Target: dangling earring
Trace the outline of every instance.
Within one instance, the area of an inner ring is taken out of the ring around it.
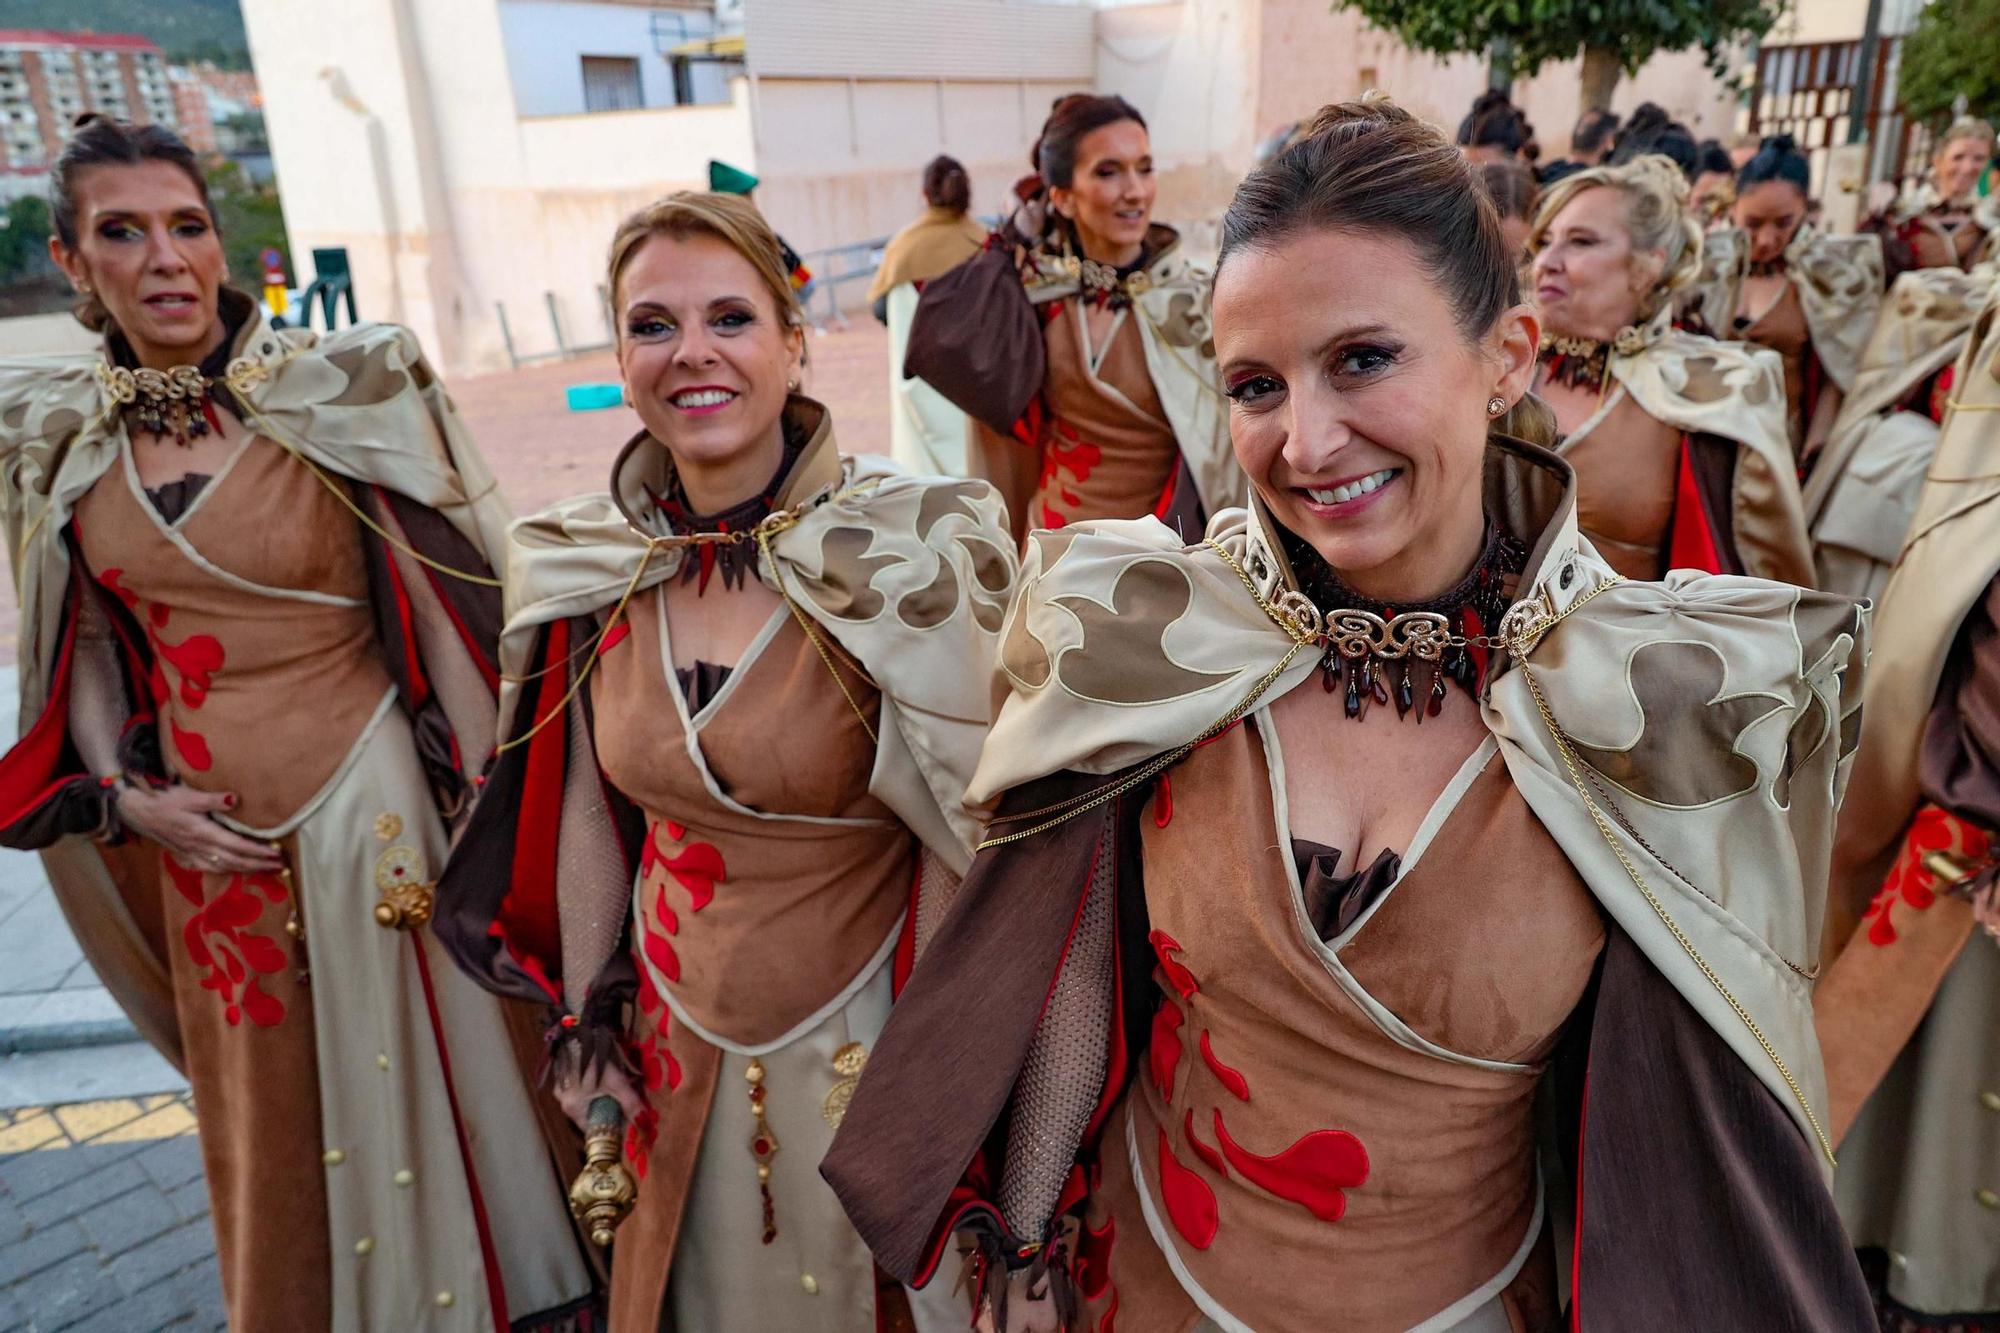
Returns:
[[[88,283],[81,283],[78,288],[80,294],[87,297],[93,295],[93,287]]]
[[[1504,398],[1496,393],[1487,400],[1486,409],[1489,418],[1498,418],[1506,412],[1508,406]]]

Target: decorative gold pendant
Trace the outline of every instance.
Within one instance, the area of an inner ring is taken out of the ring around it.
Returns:
[[[830,1089],[823,1100],[822,1115],[829,1127],[838,1130],[842,1123],[868,1059],[868,1053],[862,1043],[850,1042],[839,1049],[832,1058],[833,1068],[842,1077]]]
[[[765,1111],[765,1069],[760,1060],[752,1058],[744,1071],[754,1122],[749,1148],[756,1162],[756,1169],[762,1203],[762,1243],[770,1245],[777,1236],[774,1205],[769,1186],[773,1161],[781,1145],[768,1124]]]
[[[414,848],[399,845],[388,847],[377,860],[373,876],[380,895],[374,910],[375,921],[384,928],[410,930],[421,928],[431,919],[434,905],[434,885],[425,878],[422,854]]]
[[[377,816],[374,825],[374,831],[377,838],[386,843],[392,842],[401,835],[404,828],[404,822],[401,816],[393,812],[385,812]]]

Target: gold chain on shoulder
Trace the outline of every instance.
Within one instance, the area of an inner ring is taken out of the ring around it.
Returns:
[[[821,659],[872,743],[879,745],[879,737],[849,689],[830,652],[809,618],[790,595],[770,547],[770,539],[779,531],[796,524],[798,520],[795,513],[780,510],[791,520],[780,528],[772,529],[770,520],[780,515],[774,514],[754,529],[760,550],[769,564],[780,596]]]
[[[1679,927],[1619,843],[1606,818],[1581,779],[1570,742],[1558,724],[1531,668],[1524,661],[1520,666],[1544,724],[1556,746],[1570,780],[1608,847],[1658,918],[1762,1048],[1797,1101],[1830,1165],[1836,1161],[1833,1147],[1791,1070],[1750,1014]]]

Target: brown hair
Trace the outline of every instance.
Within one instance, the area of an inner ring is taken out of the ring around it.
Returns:
[[[615,305],[621,275],[642,243],[656,235],[682,239],[695,235],[713,236],[731,246],[751,264],[774,301],[781,321],[789,328],[804,328],[804,313],[789,278],[778,237],[752,202],[741,196],[709,192],[681,191],[663,198],[625,218],[612,239],[607,263],[607,283]]]
[[[1322,108],[1304,135],[1242,181],[1223,220],[1218,270],[1238,251],[1272,246],[1305,231],[1342,230],[1396,236],[1409,242],[1449,303],[1466,340],[1481,339],[1519,299],[1519,276],[1492,203],[1478,186],[1462,154],[1437,131],[1386,99],[1371,98]],[[1553,441],[1553,416],[1529,394],[1491,429],[1545,446]]]
[[[1671,158],[1652,153],[1615,166],[1596,167],[1568,175],[1546,189],[1537,208],[1530,237],[1530,249],[1538,251],[1553,220],[1571,200],[1590,188],[1607,187],[1619,191],[1626,203],[1626,228],[1635,251],[1659,251],[1665,257],[1661,274],[1640,310],[1642,319],[1652,317],[1670,296],[1693,282],[1698,277],[1703,249],[1703,227],[1689,210],[1689,182]]]
[[[53,230],[64,247],[74,250],[78,243],[78,185],[83,174],[98,167],[134,166],[157,160],[179,168],[196,188],[213,225],[215,219],[207,181],[191,148],[168,128],[156,124],[136,125],[97,113],[86,113],[76,118],[74,130],[50,172],[50,208]],[[109,313],[95,294],[81,298],[74,310],[76,319],[94,332],[102,332],[111,322]]]
[[[957,159],[941,154],[932,160],[926,167],[923,179],[923,195],[931,206],[948,210],[961,217],[969,210],[971,193],[969,177],[965,168]]]
[[[1538,187],[1530,170],[1518,161],[1487,162],[1475,168],[1475,180],[1494,206],[1500,217],[1526,221],[1532,216],[1537,197]]]
[[[1073,186],[1080,140],[1089,133],[1105,126],[1129,120],[1145,129],[1146,123],[1139,110],[1120,96],[1077,93],[1057,99],[1030,154],[1031,160],[1046,184],[1066,189]]]

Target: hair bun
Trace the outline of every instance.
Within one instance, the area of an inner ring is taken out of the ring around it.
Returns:
[[[1760,142],[1759,151],[1789,155],[1798,152],[1797,142],[1791,134],[1779,134],[1765,137]]]
[[[1294,142],[1313,137],[1341,126],[1374,126],[1410,123],[1414,118],[1385,92],[1377,90],[1358,100],[1322,106],[1312,119],[1294,137]]]
[[[80,130],[94,124],[101,123],[113,123],[114,118],[102,112],[92,110],[80,113],[72,121],[71,126],[72,130]]]

